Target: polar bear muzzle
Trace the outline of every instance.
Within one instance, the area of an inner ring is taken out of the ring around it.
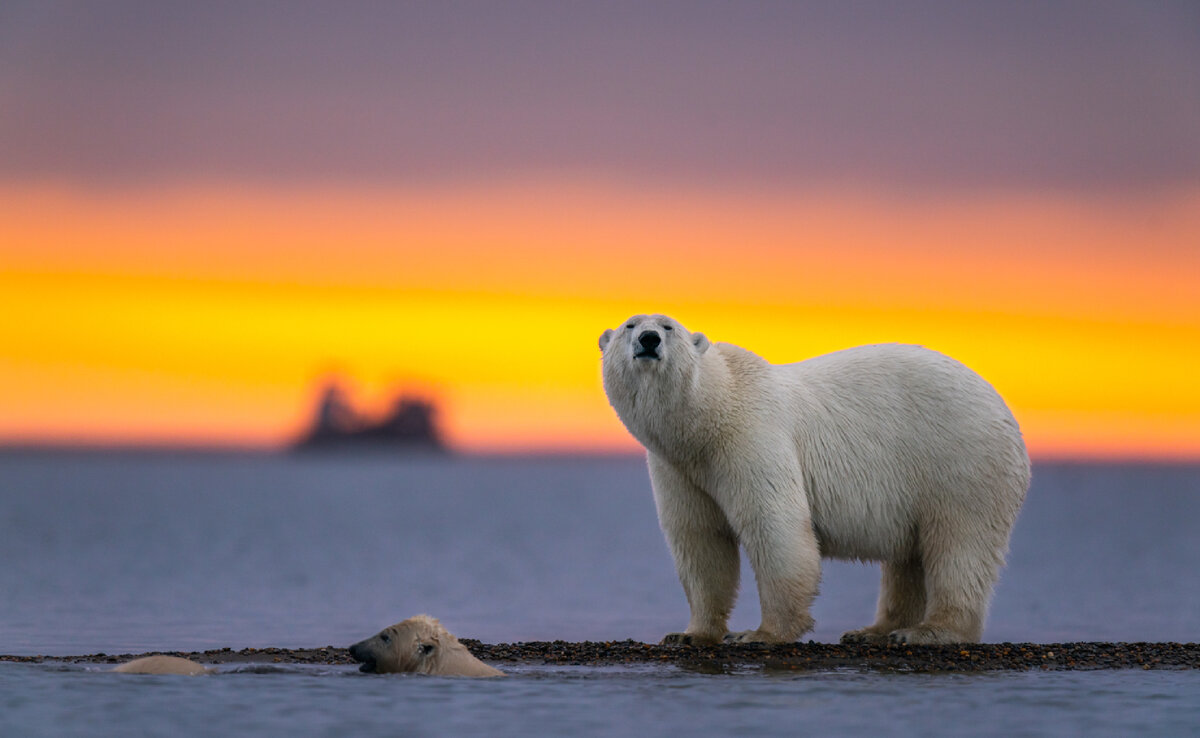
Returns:
[[[375,673],[377,669],[377,659],[374,650],[370,647],[369,640],[356,643],[349,647],[348,652],[352,659],[361,663],[360,671],[364,673]]]
[[[657,331],[649,330],[644,330],[638,337],[637,341],[640,348],[634,355],[634,359],[647,359],[656,361],[662,359],[658,351],[659,347],[662,343],[662,338]]]

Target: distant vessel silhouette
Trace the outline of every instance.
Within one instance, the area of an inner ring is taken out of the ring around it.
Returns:
[[[382,419],[374,420],[364,416],[352,406],[343,388],[335,380],[326,384],[319,397],[309,428],[292,447],[298,451],[383,450],[432,452],[444,452],[446,448],[437,425],[437,407],[430,401],[423,398],[401,394],[394,400],[390,410]]]

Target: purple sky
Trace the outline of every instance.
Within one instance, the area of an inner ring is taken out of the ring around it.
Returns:
[[[863,185],[930,188],[1138,189],[1200,185],[1200,1],[1084,0],[1065,2],[472,2],[69,2],[6,0],[0,6],[0,182],[61,181],[95,185],[217,179],[255,183],[352,182],[405,185],[558,176],[611,178],[695,185]]]

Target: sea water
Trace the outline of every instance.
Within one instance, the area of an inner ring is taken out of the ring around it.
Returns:
[[[221,648],[345,646],[414,613],[432,613],[458,635],[494,643],[533,640],[656,640],[687,623],[687,607],[654,514],[644,463],[635,458],[520,458],[12,452],[0,455],[0,654],[67,655]],[[1200,734],[1200,673],[1189,671],[1044,672],[954,675],[889,674],[842,671],[796,674],[746,667],[715,675],[662,666],[613,667],[505,665],[509,680],[472,680],[360,675],[352,666],[227,665],[205,678],[113,676],[101,665],[0,663],[0,735],[346,735],[648,735],[715,734],[783,735],[886,731],[913,734]],[[985,631],[985,641],[1197,641],[1200,624],[1200,466],[1038,464]],[[826,642],[873,619],[878,567],[826,561],[812,639]],[[753,579],[747,567],[733,629],[752,628],[759,617]]]

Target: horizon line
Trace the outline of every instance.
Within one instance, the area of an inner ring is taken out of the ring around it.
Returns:
[[[0,439],[0,456],[51,454],[124,454],[213,456],[226,455],[257,457],[276,457],[410,460],[443,458],[449,459],[525,458],[633,459],[644,457],[645,451],[637,448],[540,446],[475,449],[447,446],[439,450],[407,449],[402,446],[368,445],[358,448],[298,451],[293,444],[256,444],[232,442],[163,442],[44,441],[26,442]],[[1092,452],[1047,452],[1030,452],[1031,462],[1035,464],[1075,464],[1118,465],[1137,464],[1171,466],[1200,466],[1200,453]]]

